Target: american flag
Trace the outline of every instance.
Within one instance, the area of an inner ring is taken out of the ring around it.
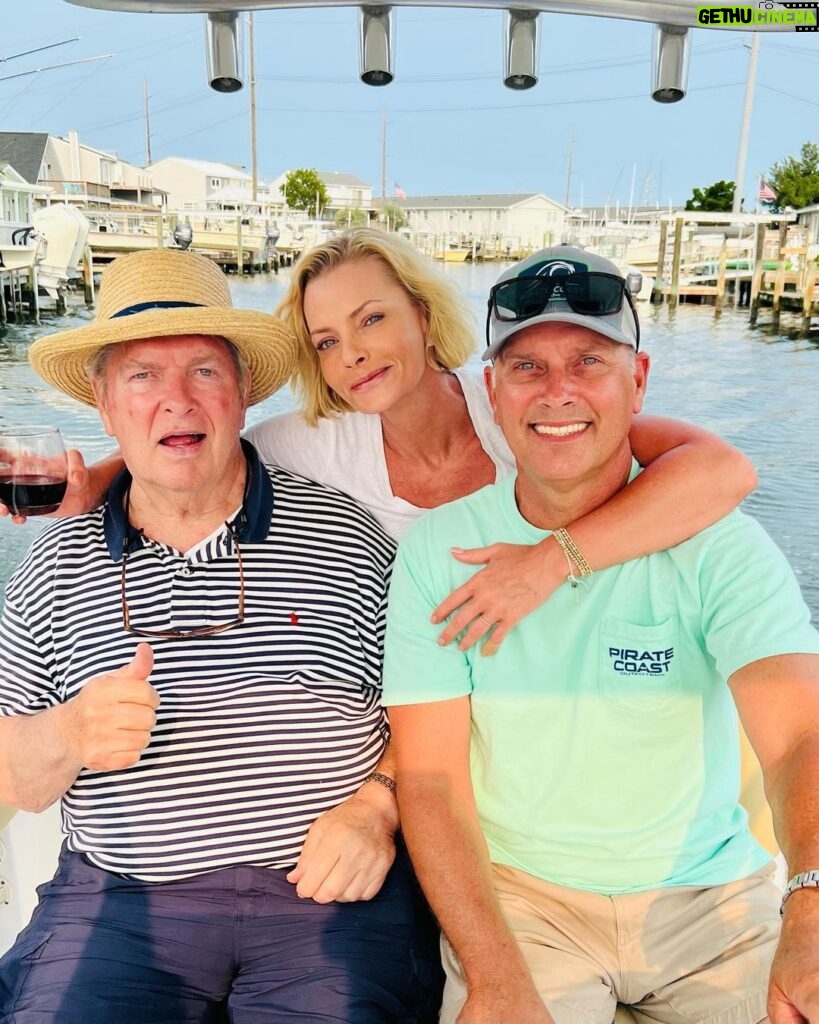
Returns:
[[[407,194],[400,186],[396,181],[394,184],[394,195],[398,198],[403,199],[407,199]]]
[[[763,180],[761,180],[758,195],[759,201],[769,203],[776,202],[778,197],[768,184]]]

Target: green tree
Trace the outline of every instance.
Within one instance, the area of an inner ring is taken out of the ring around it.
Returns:
[[[321,213],[329,204],[329,196],[324,184],[314,169],[303,169],[295,169],[287,174],[284,182],[280,187],[280,191],[283,195],[287,205],[290,209],[307,211],[312,217],[319,217]]]
[[[805,142],[801,148],[799,159],[789,155],[784,161],[774,164],[768,174],[767,181],[777,196],[776,204],[770,204],[773,210],[781,210],[787,207],[799,208],[811,205],[819,202],[819,145],[812,142]]]
[[[732,210],[735,188],[735,182],[721,180],[703,189],[694,188],[692,198],[686,202],[685,209],[693,211],[723,211],[728,212]]]
[[[359,208],[345,208],[337,211],[334,218],[334,222],[336,226],[343,229],[363,227],[367,226],[369,219],[366,211]]]
[[[380,216],[381,221],[387,225],[388,229],[396,231],[407,225],[408,221],[405,211],[401,207],[396,204],[387,202],[381,207]]]

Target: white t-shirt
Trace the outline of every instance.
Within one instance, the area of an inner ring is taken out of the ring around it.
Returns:
[[[250,428],[245,435],[257,449],[263,462],[277,465],[347,493],[364,505],[391,536],[398,538],[426,510],[394,495],[391,488],[384,451],[381,423],[379,415],[352,412],[320,420],[314,428],[308,425],[299,411],[272,417]],[[497,481],[514,470],[513,456],[500,430],[494,422],[483,380],[461,368],[455,372],[463,393],[471,420],[482,446],[494,463]]]

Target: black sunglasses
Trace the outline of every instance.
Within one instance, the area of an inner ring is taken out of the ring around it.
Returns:
[[[495,284],[490,291],[487,320],[487,345],[491,344],[490,329],[493,315],[497,321],[509,323],[522,322],[542,314],[552,298],[564,301],[574,313],[587,316],[606,316],[621,312],[624,296],[633,314],[636,330],[636,348],[639,349],[640,331],[638,318],[626,281],[619,276],[601,272],[590,271],[550,276],[524,276]]]

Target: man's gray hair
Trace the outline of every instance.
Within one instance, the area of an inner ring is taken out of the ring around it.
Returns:
[[[86,376],[92,384],[96,384],[100,392],[104,397],[106,384],[108,367],[112,354],[122,348],[123,343],[112,343],[102,347],[95,352],[86,364],[85,369]],[[250,367],[241,350],[234,344],[222,336],[212,336],[217,340],[223,342],[227,349],[235,370],[242,400],[246,401],[250,389],[251,377]]]

